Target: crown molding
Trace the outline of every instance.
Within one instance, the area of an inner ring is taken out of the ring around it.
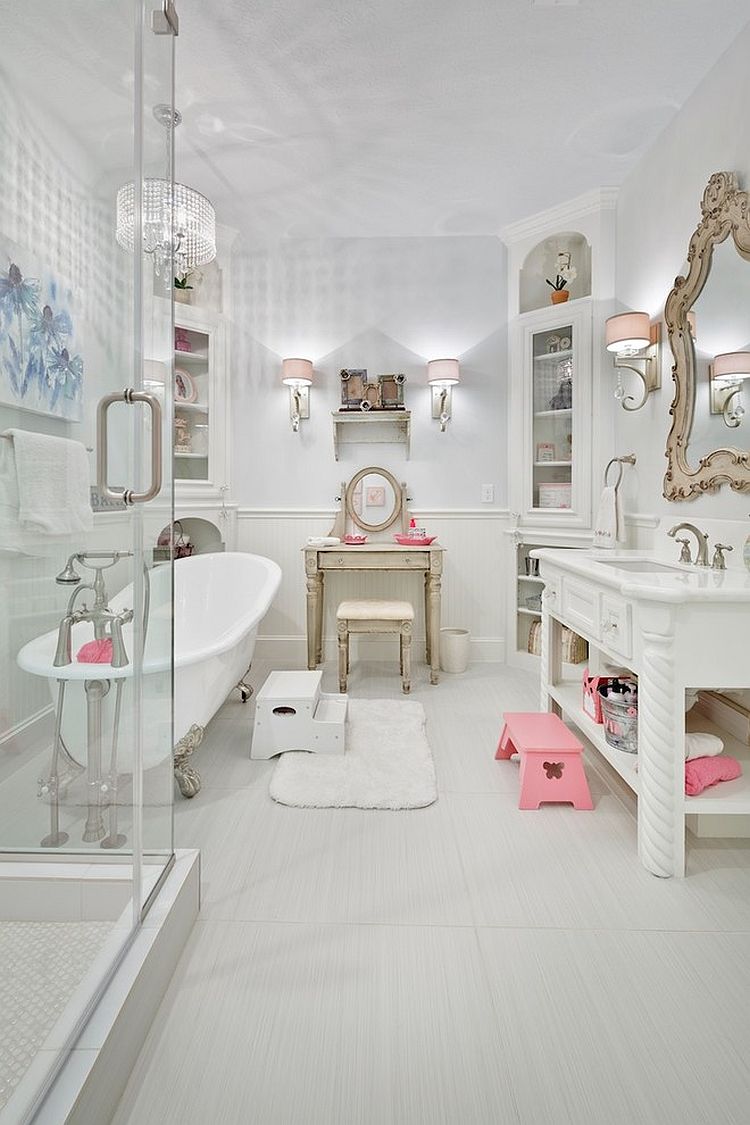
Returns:
[[[541,238],[555,230],[569,225],[598,212],[613,210],[616,206],[620,189],[611,187],[594,189],[556,206],[501,228],[499,236],[508,246],[534,236]]]

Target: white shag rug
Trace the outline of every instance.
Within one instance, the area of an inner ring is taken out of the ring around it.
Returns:
[[[367,809],[409,809],[426,807],[437,800],[436,778],[432,756],[425,732],[425,715],[422,704],[403,700],[349,700],[346,733],[346,750],[342,755],[319,754],[295,751],[282,754],[271,779],[269,793],[276,802],[295,807],[353,807]]]

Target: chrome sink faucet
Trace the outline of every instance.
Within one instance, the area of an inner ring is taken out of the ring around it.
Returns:
[[[679,531],[689,531],[695,536],[697,543],[697,552],[694,564],[701,567],[708,567],[708,534],[703,532],[691,523],[683,522],[671,528],[667,534],[674,539]],[[687,539],[678,539],[682,546],[680,562],[692,562]]]

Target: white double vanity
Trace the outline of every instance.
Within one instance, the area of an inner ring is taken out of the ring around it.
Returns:
[[[574,722],[638,796],[638,852],[644,867],[659,877],[685,874],[685,817],[690,814],[750,814],[750,762],[741,778],[712,787],[695,797],[685,796],[685,690],[746,688],[750,677],[748,610],[750,606],[750,573],[668,563],[637,552],[541,549],[532,553],[539,558],[544,585],[542,619],[542,710],[554,710]],[[582,710],[581,668],[575,669],[575,678],[564,678],[561,637],[563,625],[582,636],[612,664],[633,671],[639,681],[638,754],[630,754],[613,748],[605,741],[603,729]]]

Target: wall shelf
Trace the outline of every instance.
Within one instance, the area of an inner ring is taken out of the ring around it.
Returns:
[[[406,410],[365,412],[359,411],[332,411],[333,428],[334,456],[338,462],[341,447],[346,445],[380,443],[400,443],[405,445],[405,457],[409,460],[410,452],[410,411]]]

